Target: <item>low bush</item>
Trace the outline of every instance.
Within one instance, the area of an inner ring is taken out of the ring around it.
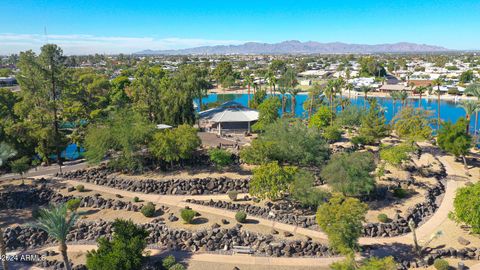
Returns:
[[[236,201],[238,196],[238,192],[234,190],[229,191],[227,192],[228,196],[232,201]]]
[[[323,137],[330,143],[336,142],[340,140],[341,139],[342,131],[338,126],[329,126],[325,128],[323,132]]]
[[[76,211],[79,207],[81,202],[81,199],[79,198],[75,198],[68,200],[66,204],[67,205],[67,209],[71,211],[72,212]]]
[[[450,268],[449,264],[446,260],[442,259],[437,259],[434,261],[434,265],[435,269],[440,270],[449,270]]]
[[[84,192],[85,190],[85,189],[84,185],[78,185],[74,188],[79,192]]]
[[[408,191],[402,188],[395,188],[393,191],[393,193],[394,197],[399,198],[404,198],[408,195]]]
[[[359,145],[363,145],[367,144],[367,139],[365,137],[361,136],[356,136],[351,139],[352,144],[354,144],[357,148]]]
[[[133,199],[133,202],[139,202],[140,200],[136,195]]]
[[[183,219],[185,223],[190,224],[191,224],[196,214],[197,214],[196,211],[195,211],[191,209],[182,209],[180,214],[182,219]]]
[[[389,219],[387,215],[383,213],[380,213],[377,217],[377,218],[380,222],[385,223],[389,221]]]
[[[237,222],[241,223],[245,223],[247,218],[247,214],[243,211],[240,211],[236,213],[235,218]]]
[[[162,260],[162,263],[163,269],[169,269],[176,264],[176,260],[174,256],[170,255],[166,257]]]
[[[178,263],[176,263],[176,264],[169,268],[168,270],[184,270],[186,269],[182,264]]]
[[[210,161],[219,167],[224,167],[229,165],[233,162],[231,153],[225,150],[221,149],[214,148],[214,149],[209,150],[208,154],[209,152]]]
[[[155,205],[151,202],[149,202],[141,208],[141,213],[146,217],[153,217],[155,213]]]

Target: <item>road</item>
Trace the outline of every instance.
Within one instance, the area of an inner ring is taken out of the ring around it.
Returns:
[[[44,177],[53,175],[60,172],[60,167],[56,164],[48,166],[39,166],[34,169],[30,170],[22,176],[18,174],[7,174],[0,176],[0,181],[5,180],[18,179],[22,177],[24,178],[35,177]],[[73,171],[86,168],[88,164],[83,160],[79,160],[77,161],[73,161],[65,162],[64,166],[62,166],[62,172],[66,172]]]

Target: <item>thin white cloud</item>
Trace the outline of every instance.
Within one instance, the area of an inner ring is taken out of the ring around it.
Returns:
[[[39,51],[40,47],[48,42],[57,44],[63,49],[65,54],[81,54],[104,53],[110,54],[125,53],[131,53],[147,49],[158,50],[181,49],[201,46],[218,45],[229,45],[245,43],[247,41],[235,40],[216,40],[192,38],[182,38],[174,37],[164,38],[142,37],[103,36],[76,34],[62,35],[54,34],[45,36],[37,34],[28,34],[0,33],[0,55],[5,55],[31,49],[35,51]]]

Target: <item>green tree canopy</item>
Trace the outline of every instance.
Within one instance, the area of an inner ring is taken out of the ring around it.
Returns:
[[[409,154],[415,150],[416,148],[410,144],[402,143],[404,144],[395,145],[384,148],[380,150],[380,158],[390,164],[394,166],[398,166],[402,164],[402,162],[408,160],[409,158]]]
[[[150,142],[149,147],[150,152],[157,158],[164,161],[172,163],[181,159],[187,159],[191,157],[194,152],[200,145],[201,141],[197,134],[197,130],[189,125],[183,124],[174,129],[169,129],[160,131],[155,134],[152,141]]]
[[[434,123],[432,118],[431,120],[432,112],[421,109],[418,109],[411,107],[405,107],[392,119],[393,127],[398,135],[402,138],[407,139],[412,141],[425,140],[431,138],[432,132],[431,125]]]
[[[454,201],[454,211],[449,216],[459,223],[464,223],[472,227],[472,231],[475,233],[480,233],[480,183],[477,182],[473,185],[463,187],[457,190],[456,195]]]
[[[371,144],[376,142],[380,139],[388,135],[389,130],[383,111],[379,107],[376,100],[371,100],[369,109],[367,114],[362,118],[361,125],[359,131],[359,135],[364,138],[366,143]]]
[[[89,270],[108,270],[112,269],[125,270],[131,270],[140,269],[145,260],[144,251],[147,246],[146,238],[148,237],[148,232],[142,228],[137,226],[130,220],[126,220],[116,219],[113,224],[114,232],[112,240],[102,237],[98,239],[98,249],[87,252],[87,260],[86,265]]]
[[[323,169],[320,176],[331,186],[334,191],[350,196],[357,196],[369,194],[375,187],[375,179],[371,174],[375,169],[373,154],[366,152],[356,152],[352,153],[341,153],[334,155]]]
[[[309,127],[314,127],[322,129],[327,127],[331,125],[331,121],[332,117],[334,120],[335,116],[335,113],[327,106],[320,106],[317,110],[312,116],[309,121]]]
[[[42,46],[40,54],[38,56],[32,51],[21,52],[18,64],[20,71],[17,77],[22,91],[20,91],[20,100],[15,105],[14,112],[21,119],[14,129],[21,129],[25,135],[33,139],[36,145],[36,151],[44,161],[48,162],[50,154],[55,154],[58,158],[58,163],[61,164],[60,154],[67,141],[65,132],[60,128],[64,110],[63,102],[69,91],[73,88],[71,82],[71,72],[66,67],[65,59],[62,49],[53,44],[47,44]]]
[[[459,118],[455,124],[448,122],[444,123],[439,131],[437,142],[440,148],[458,157],[463,157],[465,167],[467,166],[466,161],[465,155],[467,155],[471,146],[471,136],[467,134],[466,130],[467,122],[464,118]]]
[[[134,170],[142,167],[138,151],[147,143],[154,129],[153,125],[147,122],[143,116],[128,109],[112,112],[106,119],[88,127],[85,140],[86,151],[85,156],[90,163],[99,163],[108,153],[115,152],[114,159],[108,164],[115,167],[131,169]]]
[[[281,105],[280,101],[277,97],[273,96],[270,96],[258,106],[259,115],[259,119],[258,120],[251,128],[255,131],[263,131],[267,125],[274,123],[279,117],[278,109],[279,110]]]
[[[290,185],[289,189],[291,195],[293,199],[299,202],[304,206],[316,208],[322,203],[327,200],[331,196],[328,192],[321,190],[315,187],[315,178],[313,174],[305,170],[299,169],[294,176],[294,181]]]
[[[363,231],[362,221],[363,223],[368,209],[367,205],[354,198],[345,197],[336,193],[327,203],[320,205],[317,211],[316,218],[317,222],[320,227],[328,236],[330,248],[343,254],[350,255],[358,249],[358,239],[361,235]]]
[[[271,162],[269,163],[263,164],[253,170],[253,175],[252,179],[250,183],[249,191],[251,195],[263,199],[267,198],[274,200],[281,198],[283,193],[288,190],[290,184],[293,180],[293,176],[297,170],[297,168],[292,166],[286,166],[282,167],[276,162]]]
[[[265,131],[256,139],[252,142],[251,146],[245,147],[241,150],[240,155],[245,162],[250,163],[259,164],[272,161],[277,161],[281,164],[287,164],[306,166],[321,166],[329,156],[329,149],[327,144],[317,129],[311,129],[307,127],[299,120],[280,119],[275,122],[265,127]]]

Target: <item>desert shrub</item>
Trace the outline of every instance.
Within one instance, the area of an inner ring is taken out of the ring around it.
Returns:
[[[102,236],[97,240],[98,246],[97,250],[88,251],[86,256],[87,258],[86,265],[88,269],[104,270],[117,269],[141,269],[146,257],[144,256],[147,245],[147,238],[149,233],[140,226],[135,225],[132,220],[124,220],[118,219],[113,222],[113,229],[115,232],[112,236],[112,240]]]
[[[146,217],[153,217],[155,213],[155,205],[151,202],[149,202],[141,208],[141,213]]]
[[[304,170],[299,170],[294,176],[294,180],[289,188],[290,194],[295,200],[299,202],[304,206],[316,208],[322,203],[326,201],[330,196],[328,192],[315,188],[315,179],[312,173]]]
[[[79,192],[84,192],[85,190],[85,189],[84,185],[78,185],[74,188]]]
[[[365,145],[367,142],[366,138],[362,136],[356,136],[351,139],[352,144],[354,144],[357,148],[360,145]]]
[[[414,151],[415,151],[416,148],[412,145],[404,143],[398,145],[387,147],[380,150],[380,158],[388,163],[395,166],[399,166],[400,165],[409,158],[409,154]]]
[[[176,260],[174,256],[170,255],[166,257],[162,260],[162,265],[164,269],[170,269],[170,267],[174,266],[176,264]]]
[[[287,164],[307,166],[321,166],[329,156],[329,150],[327,142],[323,138],[320,130],[313,128],[309,128],[299,120],[285,119],[280,119],[271,124],[267,125],[264,132],[260,134],[258,138],[252,141],[251,146],[243,147],[240,153],[241,159],[247,163],[254,164],[261,164],[273,161],[277,161],[280,164]]]
[[[240,211],[236,213],[235,218],[237,222],[241,223],[245,223],[247,218],[247,214],[243,211]]]
[[[408,194],[407,190],[406,190],[402,188],[395,188],[393,191],[393,193],[394,197],[399,198],[405,198]]]
[[[333,191],[341,193],[348,196],[354,196],[367,195],[375,189],[375,180],[371,173],[375,168],[374,156],[369,152],[354,152],[352,153],[341,153],[334,155],[328,163],[323,169],[320,175],[331,186]]]
[[[458,88],[452,88],[448,89],[447,93],[451,95],[460,95],[460,90],[459,92]]]
[[[178,263],[176,263],[176,264],[169,268],[168,270],[184,270],[186,269],[182,264]]]
[[[267,199],[275,200],[281,198],[286,191],[288,190],[289,186],[293,180],[293,175],[297,172],[297,167],[289,166],[281,166],[276,162],[272,162],[263,164],[254,169],[253,170],[253,176],[250,182],[250,186],[249,191],[251,195],[262,199],[269,198]]]
[[[68,200],[66,204],[68,210],[72,211],[72,212],[76,211],[79,207],[81,202],[81,199],[79,198],[74,198],[69,200]]]
[[[338,126],[332,125],[334,126],[329,126],[325,128],[324,129],[323,133],[323,137],[330,143],[339,141],[341,139],[342,131]]]
[[[387,215],[383,213],[380,213],[377,217],[377,218],[380,222],[385,223],[389,221],[389,219]]]
[[[180,215],[181,213],[181,218],[183,219],[185,223],[190,224],[191,224],[197,212],[191,209],[182,209]]]
[[[133,199],[133,202],[139,202],[140,201],[139,197],[135,196]]]
[[[238,192],[234,190],[230,190],[232,191],[228,191],[227,194],[229,198],[233,201],[236,201],[237,200]]]
[[[442,259],[437,259],[434,261],[434,265],[435,269],[440,270],[449,270],[450,267],[448,262],[446,260]]]
[[[459,223],[464,223],[470,226],[474,233],[480,233],[480,220],[478,217],[480,206],[480,183],[475,183],[475,184],[463,187],[457,190],[454,201],[454,211],[451,212],[450,217]]]
[[[215,148],[208,151],[209,157],[211,162],[215,164],[218,167],[224,167],[229,165],[233,162],[231,153],[225,150]]]

